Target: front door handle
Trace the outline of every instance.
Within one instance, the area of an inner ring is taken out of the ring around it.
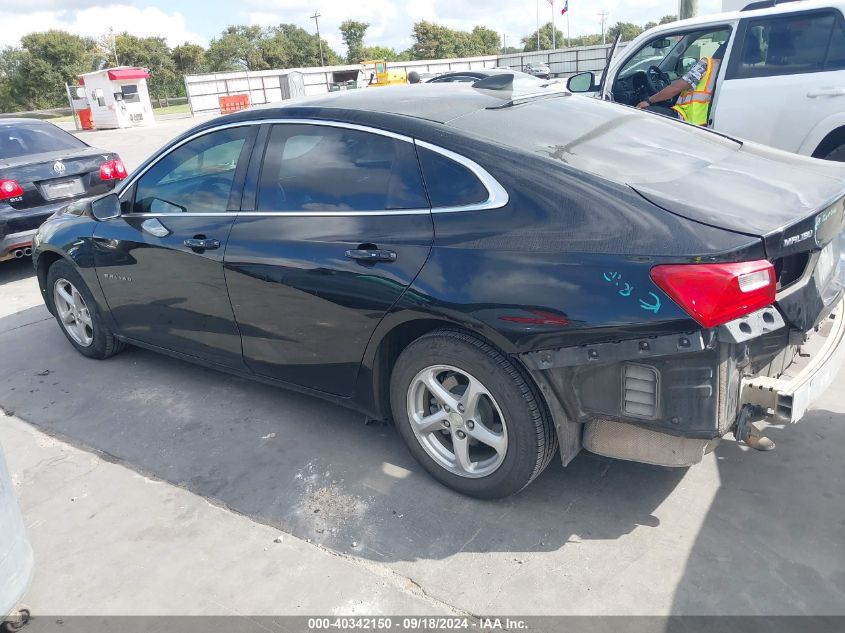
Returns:
[[[395,262],[397,258],[396,252],[388,250],[378,249],[357,249],[353,250],[347,250],[345,254],[347,258],[353,259],[362,263],[391,262]]]
[[[184,240],[184,245],[192,249],[199,250],[211,250],[218,249],[221,245],[218,240],[198,236],[194,238]]]
[[[807,93],[807,97],[811,98],[824,97],[828,97],[845,96],[845,87],[832,87],[828,88],[823,88],[811,91]]]

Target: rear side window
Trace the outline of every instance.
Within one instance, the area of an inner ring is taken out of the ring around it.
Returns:
[[[12,159],[32,155],[51,152],[86,148],[87,145],[72,135],[49,123],[23,123],[25,124],[0,125],[0,159]]]
[[[428,203],[413,145],[408,142],[365,131],[319,125],[277,124],[272,130],[262,166],[257,202],[258,211],[328,211],[374,211],[412,209],[428,209]]]
[[[485,203],[491,196],[487,189],[474,173],[466,167],[442,155],[423,147],[418,147],[418,153],[424,176],[427,191],[433,208],[460,207]]]
[[[841,19],[832,12],[806,14],[793,14],[781,17],[755,19],[748,22],[739,55],[738,65],[732,78],[749,78],[819,72],[843,67],[843,29]]]

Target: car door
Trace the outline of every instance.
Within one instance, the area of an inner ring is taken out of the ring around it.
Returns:
[[[106,299],[120,332],[134,340],[234,368],[244,368],[240,340],[226,288],[222,262],[227,239],[235,218],[243,186],[243,177],[258,126],[239,126],[206,132],[181,144],[164,154],[135,179],[121,195],[123,212],[120,218],[98,224],[93,237],[97,272]]]
[[[262,132],[267,135],[266,149],[257,142],[256,159],[250,166],[248,182],[256,181],[256,191],[245,190],[243,208],[234,224],[225,257],[227,285],[242,338],[245,362],[256,374],[336,395],[350,396],[367,343],[378,323],[414,279],[429,255],[433,239],[433,225],[412,139],[354,125],[301,121],[278,123]]]
[[[819,122],[845,110],[845,30],[842,13],[830,9],[743,20],[728,62],[728,71],[719,93],[713,117],[715,130],[790,151],[799,151],[804,140]]]

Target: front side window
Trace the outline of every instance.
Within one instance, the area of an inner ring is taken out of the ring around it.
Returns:
[[[679,35],[674,35],[670,36],[661,36],[650,41],[631,58],[627,62],[619,74],[619,77],[627,77],[638,71],[646,71],[651,65],[659,66],[683,38]]]
[[[714,56],[730,38],[731,31],[728,27],[711,31],[663,36],[651,41],[644,47],[628,62],[620,73],[618,78],[626,78],[640,71],[645,72],[652,66],[656,66],[673,80],[680,78],[702,58]]]
[[[153,213],[160,214],[224,212],[228,210],[230,196],[237,166],[249,132],[248,126],[215,131],[192,140],[170,152],[149,169],[137,182],[133,212],[138,213]]]
[[[736,78],[748,78],[819,72],[842,66],[843,59],[841,26],[833,12],[808,14],[793,14],[781,17],[755,19],[748,22],[735,74]],[[830,64],[827,57],[830,50]]]
[[[356,212],[429,208],[413,145],[408,142],[364,131],[318,125],[278,124],[272,130],[263,162],[257,201],[258,211]]]

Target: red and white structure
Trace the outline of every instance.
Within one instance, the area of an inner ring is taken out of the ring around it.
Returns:
[[[79,75],[79,82],[83,89],[90,108],[92,123],[98,129],[126,128],[149,125],[155,123],[146,80],[150,77],[148,69],[136,67],[116,67]]]

